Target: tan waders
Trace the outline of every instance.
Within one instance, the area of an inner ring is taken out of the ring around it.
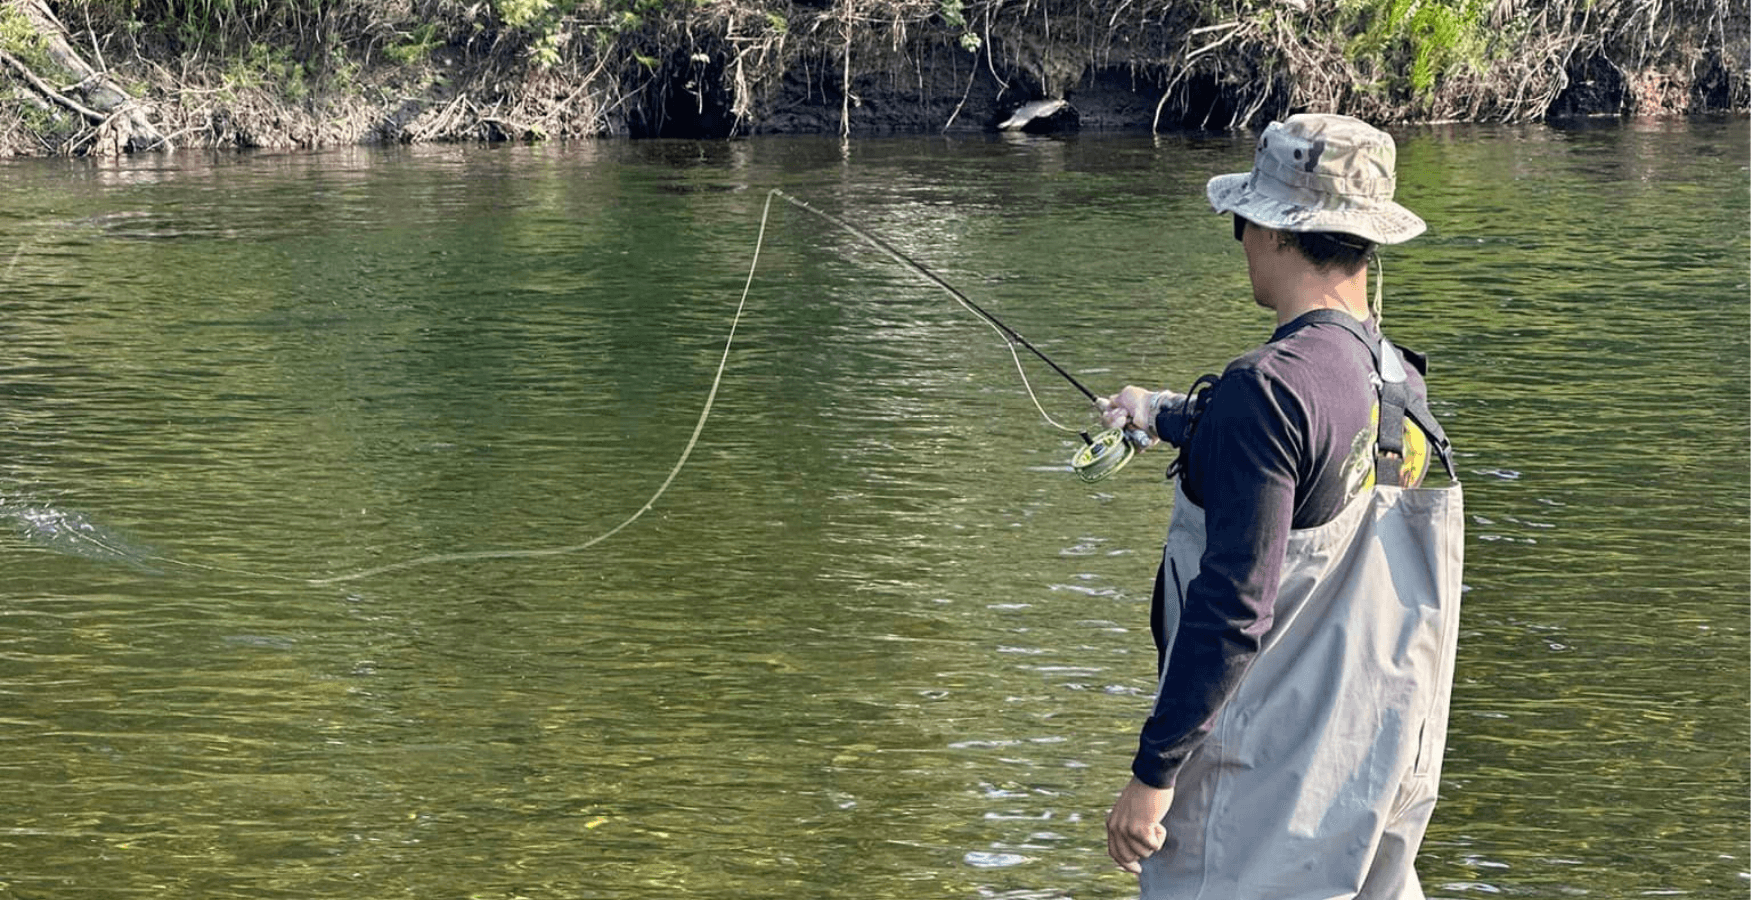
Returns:
[[[1337,518],[1321,526],[1291,532],[1271,629],[1245,679],[1178,775],[1163,848],[1144,862],[1140,881],[1143,900],[1419,900],[1424,896],[1414,869],[1415,856],[1436,801],[1457,638],[1463,549],[1463,509],[1461,487],[1409,488],[1397,487],[1398,456],[1379,460],[1377,484],[1357,496]],[[1172,646],[1187,585],[1198,570],[1205,542],[1205,513],[1179,487],[1165,553],[1165,635]],[[1378,361],[1382,410],[1379,449],[1400,446],[1401,404],[1394,387],[1402,360],[1385,342],[1377,346],[1353,325]],[[1438,442],[1449,469],[1448,446],[1439,434]]]

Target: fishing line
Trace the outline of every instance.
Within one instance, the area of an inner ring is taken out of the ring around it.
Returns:
[[[689,439],[669,473],[644,504],[612,528],[582,543],[550,548],[488,550],[438,553],[326,577],[298,577],[188,561],[118,546],[85,529],[73,528],[67,532],[77,542],[83,541],[121,559],[157,563],[188,569],[320,586],[350,582],[386,573],[448,562],[551,557],[585,551],[627,528],[649,511],[674,482],[694,452],[716,399],[760,260],[774,197],[779,197],[855,235],[945,290],[962,306],[979,317],[1005,340],[1028,395],[1045,421],[1060,430],[1078,433],[1085,442],[1071,463],[1074,469],[1085,481],[1096,481],[1113,473],[1129,460],[1136,444],[1143,444],[1143,436],[1111,429],[1095,438],[1054,421],[1037,398],[1016,349],[1021,345],[1094,402],[1098,396],[1016,331],[936,274],[875,235],[775,188],[764,202],[751,262],[708,394]]]
[[[1071,462],[1072,469],[1086,482],[1098,481],[1116,472],[1131,459],[1136,449],[1150,445],[1150,438],[1142,431],[1131,429],[1108,429],[1094,438],[1085,431],[1061,425],[1050,416],[1037,398],[1017,352],[1019,345],[1028,350],[1093,402],[1099,399],[1097,395],[1012,328],[933,272],[879,237],[841,218],[817,208],[778,189],[772,189],[769,196],[779,196],[796,206],[812,213],[860,238],[927,279],[944,290],[963,307],[978,316],[1005,339],[1026,392],[1044,420],[1057,429],[1079,435],[1084,443]],[[760,239],[756,249],[759,256]]]
[[[18,248],[13,255],[9,264],[4,277],[10,279],[16,266],[25,249],[36,241],[32,240],[20,244]]]
[[[686,464],[697,444],[711,411],[721,384],[735,336],[752,286],[770,212],[771,196],[764,205],[757,238],[757,253],[753,256],[710,389],[694,428],[680,456],[664,480],[640,508],[609,530],[585,542],[562,547],[515,550],[498,550],[435,554],[401,562],[384,565],[337,576],[307,579],[307,584],[326,585],[357,580],[388,572],[439,563],[476,560],[536,558],[563,555],[583,551],[615,535],[643,516],[668,489]]]
[[[583,551],[620,532],[648,512],[671,485],[687,462],[696,446],[710,414],[726,368],[735,335],[752,286],[770,212],[771,195],[764,204],[757,237],[757,251],[753,256],[710,389],[694,428],[680,456],[662,483],[642,506],[613,528],[585,542],[562,547],[518,550],[499,550],[436,554],[332,577],[307,579],[308,584],[325,585],[352,581],[387,572],[444,562],[496,559],[535,558],[563,555]]]
[[[1071,433],[1079,433],[1079,429],[1064,426],[1050,416],[1037,398],[1017,352],[1019,345],[1030,351],[1094,402],[1098,398],[1095,394],[1021,335],[939,276],[879,237],[839,217],[822,210],[779,189],[773,189],[769,196],[779,196],[796,206],[818,216],[860,238],[927,279],[944,290],[963,307],[976,315],[1005,340],[1026,392],[1044,420],[1057,429]]]
[[[757,249],[725,340],[721,358],[701,412],[683,451],[665,479],[641,507],[611,529],[585,542],[561,547],[526,549],[472,551],[434,554],[327,577],[297,577],[186,561],[155,554],[134,553],[111,545],[93,535],[73,532],[75,538],[129,559],[157,562],[189,569],[240,575],[317,586],[322,586],[355,581],[384,573],[440,563],[494,559],[515,559],[549,557],[574,553],[588,549],[622,531],[649,511],[675,480],[695,449],[716,399],[741,317],[746,307],[770,213],[771,196],[764,207],[757,238]]]

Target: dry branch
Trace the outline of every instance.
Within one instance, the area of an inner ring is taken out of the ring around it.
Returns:
[[[59,92],[48,84],[36,74],[24,63],[5,51],[0,51],[0,61],[11,68],[42,96],[78,114],[93,123],[101,124],[109,118],[104,114],[83,105]]]

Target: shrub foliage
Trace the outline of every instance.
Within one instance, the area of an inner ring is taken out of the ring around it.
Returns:
[[[1122,77],[1153,101],[1153,126],[1249,127],[1301,109],[1346,112],[1379,121],[1452,120],[1528,121],[1571,109],[1639,113],[1748,108],[1749,0],[1042,0],[64,0],[49,4],[78,47],[102,48],[109,66],[133,76],[157,104],[196,115],[192,95],[303,104],[316,116],[323,97],[376,98],[379,136],[401,140],[659,134],[680,117],[706,134],[761,130],[782,103],[816,97],[849,131],[863,91],[912,82],[922,91],[931,61],[948,60],[972,87],[999,85],[1019,96],[1058,97],[1103,77]],[[0,28],[0,42],[28,52],[28,41]],[[13,5],[45,0],[0,0],[0,13]]]

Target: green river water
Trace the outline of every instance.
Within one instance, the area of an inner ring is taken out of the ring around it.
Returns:
[[[714,405],[688,462],[647,514],[575,553],[428,563],[328,585],[309,583],[437,553],[577,548],[633,516],[676,466],[713,384],[771,188],[781,188],[887,238],[1000,316],[1098,391],[1130,382],[1180,388],[1267,336],[1227,220],[1206,211],[1205,179],[1249,167],[1251,136],[779,139],[0,162],[0,898],[1130,898],[1134,885],[1103,853],[1102,819],[1121,784],[1153,686],[1148,589],[1170,503],[1161,450],[1094,486],[1066,468],[1078,441],[1037,416],[1001,339],[935,287],[850,235],[777,202]],[[1730,122],[1401,130],[1401,199],[1431,222],[1428,235],[1383,254],[1388,330],[1432,357],[1435,404],[1460,451],[1470,519],[1463,630],[1442,799],[1421,857],[1431,897],[1747,897],[1749,888],[1749,124]],[[1089,425],[1082,396],[1026,358],[1040,400],[1062,424]]]

